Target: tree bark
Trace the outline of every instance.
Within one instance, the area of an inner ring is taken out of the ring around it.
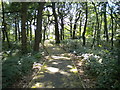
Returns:
[[[72,17],[70,15],[70,38],[72,38]]]
[[[44,42],[46,38],[45,39],[46,31],[46,26],[44,26],[43,38],[43,42]]]
[[[17,20],[15,16],[15,41],[17,41],[17,30],[18,32],[17,27]]]
[[[63,16],[61,16],[61,40],[64,40],[64,25],[63,20]]]
[[[4,44],[5,40],[5,29],[4,31],[5,27],[5,26],[4,22],[5,24],[4,16],[4,5],[2,0],[2,20],[3,18],[2,24],[3,28],[2,26],[2,35],[3,35],[2,39],[3,37],[2,41]]]
[[[18,34],[19,36],[18,37],[20,42],[21,38],[21,34],[19,26],[19,19],[17,24]]]
[[[111,43],[112,49],[113,47],[113,43],[114,45],[113,38],[114,34],[113,25],[114,24],[113,21],[113,10],[111,9],[110,8],[111,14],[110,13],[111,19],[111,26],[112,32]]]
[[[34,51],[37,52],[39,51],[39,43],[41,42],[42,34],[42,13],[44,6],[45,3],[43,2],[39,2],[38,12],[37,19],[37,29],[35,31],[35,40],[34,47]]]
[[[21,38],[22,42],[22,52],[24,55],[27,51],[27,43],[26,30],[26,26],[27,12],[27,3],[26,2],[22,2],[21,15],[21,32],[22,40]]]
[[[107,42],[109,39],[108,34],[107,23],[106,10],[106,1],[104,4],[104,28],[106,39]]]
[[[97,31],[96,30],[96,26],[93,28],[95,28],[93,36],[93,41],[91,47],[94,47],[96,38],[96,35]]]
[[[78,18],[75,19],[75,22],[73,30],[73,37],[71,38],[75,39],[75,34],[77,26],[77,23],[80,17],[81,12],[79,12],[79,14]],[[76,15],[76,17],[77,17],[77,16]]]
[[[53,14],[55,21],[55,36],[56,44],[59,44],[60,42],[59,35],[59,31],[58,24],[57,15],[55,9],[55,2],[52,2],[52,8]]]
[[[94,4],[94,8],[96,15],[96,21],[97,29],[96,27],[97,31],[97,45],[101,44],[100,43],[100,33],[99,24],[98,13],[96,8],[95,3],[92,2],[93,6]]]
[[[85,10],[86,17],[85,21],[84,30],[82,34],[83,42],[83,46],[85,46],[86,42],[85,34],[86,32],[87,23],[88,13],[88,9],[87,2],[85,2],[86,8],[86,12]]]
[[[30,22],[30,41],[32,41],[32,19]]]
[[[29,25],[27,20],[27,36],[29,39]]]
[[[81,30],[82,22],[82,18],[80,18],[80,22],[79,29],[79,35],[81,38]]]

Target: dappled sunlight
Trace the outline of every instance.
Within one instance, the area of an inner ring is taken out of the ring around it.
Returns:
[[[79,62],[78,64],[77,62],[77,65],[82,66],[83,62]]]
[[[56,62],[52,62],[52,64],[56,64],[55,65],[59,63]]]
[[[53,86],[51,81],[45,81],[47,82],[39,83],[40,82],[34,83],[36,84],[31,87],[32,88],[56,88]]]
[[[52,55],[51,57],[54,59],[61,59],[59,60],[63,59],[66,60],[70,60],[70,58],[62,56],[58,56]]]
[[[73,66],[69,65],[66,66],[69,68],[73,68]]]
[[[44,58],[49,60],[52,59],[50,56],[45,56]]]
[[[31,87],[32,88],[43,88],[44,86],[44,84],[43,83],[39,83],[37,82],[36,84]]]
[[[92,59],[92,61],[96,61],[101,64],[102,64],[102,58],[100,56],[88,53],[84,53],[86,54],[82,54],[81,57],[83,57],[82,61],[87,60],[89,62],[91,62]],[[81,62],[80,64],[82,64]]]
[[[71,58],[72,54],[70,53],[61,53],[63,54],[58,54],[61,56]]]
[[[66,66],[69,68],[70,68],[70,72],[77,73],[78,71],[76,67],[69,65]]]
[[[73,68],[69,70],[71,71],[69,72],[77,73],[78,73],[78,72],[77,68]]]
[[[57,49],[56,47],[51,49],[55,50],[60,50],[62,49],[58,48]]]
[[[35,79],[42,78],[45,76],[43,75],[37,75],[33,77],[33,81]]]
[[[65,75],[70,76],[70,73],[60,70],[59,72],[61,72],[59,73]]]
[[[85,58],[83,59],[85,60],[87,59],[91,56],[93,56],[93,54],[87,53],[80,55]]]
[[[81,75],[85,72],[84,71],[80,69],[79,72]]]
[[[34,62],[33,67],[33,69],[41,69],[42,65],[42,64]]]
[[[52,73],[55,73],[59,71],[59,69],[54,67],[46,67],[46,69]]]

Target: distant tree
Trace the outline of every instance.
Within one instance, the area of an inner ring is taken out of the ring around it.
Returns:
[[[17,38],[18,34],[17,31],[18,33],[17,22],[17,17],[15,17],[15,41],[17,41],[18,36]]]
[[[73,37],[71,38],[75,39],[75,34],[77,26],[77,23],[80,17],[81,13],[81,11],[78,11],[78,14],[76,14],[76,17],[73,30]],[[77,17],[77,15],[78,15],[78,16]]]
[[[5,21],[5,17],[4,13],[5,15],[4,8],[4,4],[2,0],[2,21],[3,19],[2,24],[3,28],[2,26],[3,39],[2,42],[3,40],[3,44],[5,42],[5,38],[6,36],[8,47],[9,48],[10,48],[9,37],[8,39],[7,27],[7,23]]]

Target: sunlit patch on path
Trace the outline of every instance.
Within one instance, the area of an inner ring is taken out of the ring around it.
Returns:
[[[65,87],[72,88],[82,88],[81,82],[78,76],[78,72],[72,61],[70,54],[71,53],[67,53],[58,46],[56,45],[51,45],[48,41],[46,45],[45,43],[48,53],[49,51],[49,55],[45,56],[44,58],[46,59],[46,63],[45,64],[41,69],[33,78],[31,82],[29,84],[29,88],[67,88]]]

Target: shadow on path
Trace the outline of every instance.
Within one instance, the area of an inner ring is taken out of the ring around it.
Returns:
[[[67,88],[65,87],[70,88],[82,88],[81,82],[78,76],[78,72],[71,59],[70,53],[66,53],[66,51],[62,50],[59,46],[51,44],[48,42],[46,42],[45,45],[46,48],[49,53],[49,55],[44,57],[46,60],[47,61],[43,68],[38,72],[37,73],[33,78],[31,82],[29,83],[29,87],[32,88]]]

